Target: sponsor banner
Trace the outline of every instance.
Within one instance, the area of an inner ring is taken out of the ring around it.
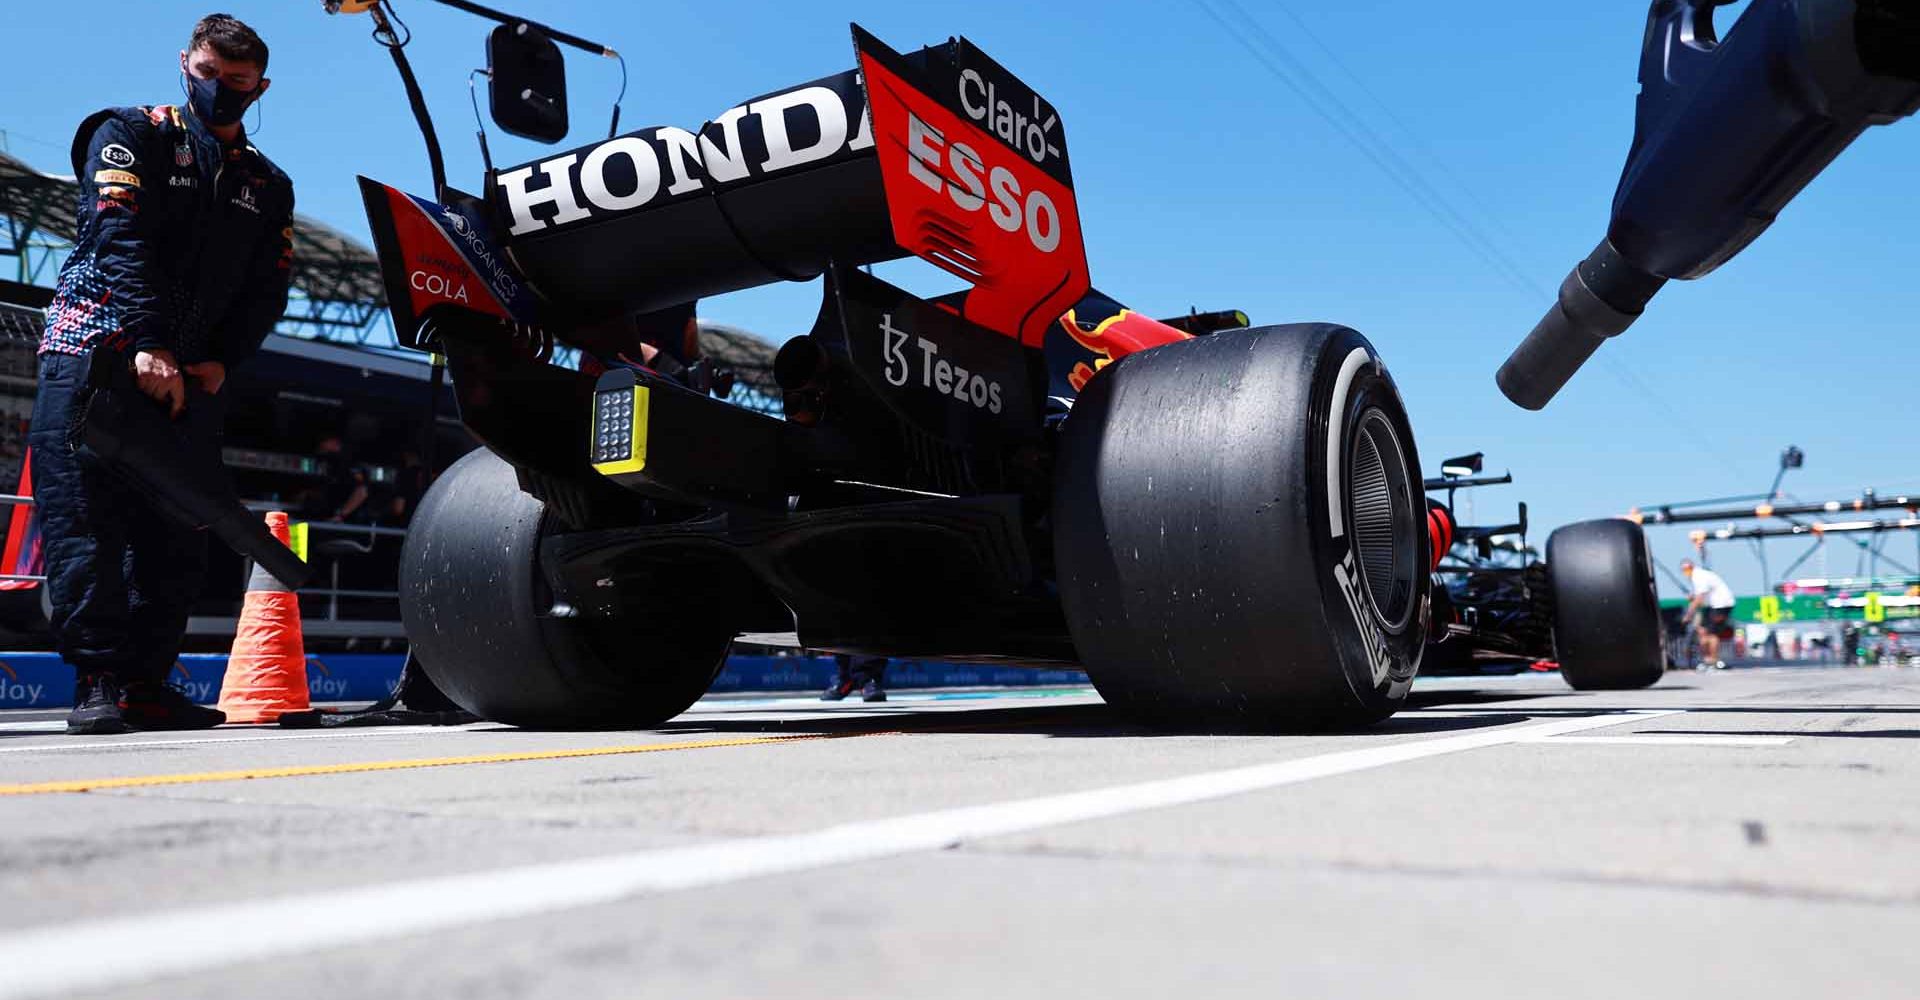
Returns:
[[[1084,672],[1068,669],[1025,669],[912,660],[892,660],[886,674],[887,688],[965,687],[986,686],[1021,687],[1085,684]],[[371,702],[386,696],[397,681],[405,658],[400,654],[323,654],[307,657],[309,693],[315,702]],[[710,689],[715,693],[824,690],[837,674],[831,657],[734,655]],[[0,653],[0,709],[65,708],[73,704],[74,670],[54,652]],[[216,703],[228,657],[211,654],[183,655],[169,679],[199,703]]]
[[[307,657],[308,686],[313,701],[373,701],[387,696],[398,678],[404,657],[400,654],[324,654]],[[23,653],[0,653],[0,709],[71,707],[73,702],[74,670],[57,654],[46,652]],[[183,689],[196,703],[211,704],[217,701],[228,657],[215,654],[190,654],[181,656],[168,680]]]
[[[1768,611],[1767,596],[1737,596],[1730,618],[1735,623],[1790,624],[1797,622],[1826,622],[1865,621],[1869,606],[1869,593],[1863,589],[1855,591],[1804,591],[1789,596],[1773,597],[1772,613]],[[1911,603],[1919,594],[1889,592],[1877,593],[1872,599],[1886,619],[1920,618],[1920,604]],[[1682,611],[1688,603],[1685,598],[1661,599],[1660,606],[1665,611]]]

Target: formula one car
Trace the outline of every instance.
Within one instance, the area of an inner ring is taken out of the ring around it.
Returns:
[[[400,341],[445,355],[464,424],[488,446],[456,463],[423,501],[402,557],[402,613],[418,659],[456,702],[487,718],[535,727],[635,727],[674,717],[705,692],[738,635],[792,632],[806,648],[860,654],[1084,668],[1108,703],[1148,723],[1221,729],[1366,725],[1403,704],[1431,631],[1431,554],[1413,433],[1388,368],[1359,332],[1324,322],[1250,328],[1238,312],[1150,319],[1091,287],[1062,117],[1054,105],[963,38],[901,54],[854,25],[855,68],[737,104],[695,130],[649,127],[488,175],[478,198],[446,187],[428,115],[383,1],[328,4],[372,14],[405,79],[436,167],[436,197],[422,198],[361,178]],[[640,333],[684,322],[695,299],[767,283],[820,277],[824,299],[810,332],[783,345],[775,362],[783,419],[715,399],[693,360],[637,350]],[[565,134],[565,80],[556,40],[600,53],[595,44],[465,2],[456,5],[501,21],[489,48],[495,121],[518,134],[553,140]],[[966,284],[952,295],[917,298],[862,268],[913,254]],[[582,371],[548,363],[556,344],[579,349]]]
[[[1506,672],[1555,660],[1564,679],[1575,689],[1632,689],[1653,685],[1665,674],[1667,655],[1650,549],[1640,524],[1624,519],[1595,520],[1564,526],[1548,536],[1545,560],[1527,543],[1528,511],[1523,502],[1513,523],[1462,526],[1455,521],[1453,503],[1458,490],[1512,483],[1512,475],[1482,476],[1484,456],[1479,453],[1444,460],[1441,477],[1425,481],[1427,491],[1446,495],[1446,500],[1429,499],[1430,536],[1435,550],[1434,629],[1422,670],[1428,674]]]

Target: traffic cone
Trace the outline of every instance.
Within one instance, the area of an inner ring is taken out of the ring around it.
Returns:
[[[256,563],[252,571],[218,703],[230,723],[272,723],[283,713],[309,709],[310,702],[298,597],[284,584]],[[267,527],[280,542],[290,545],[288,514],[275,510],[266,514]]]

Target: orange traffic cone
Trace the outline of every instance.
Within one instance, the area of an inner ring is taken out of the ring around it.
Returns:
[[[231,723],[272,723],[286,712],[307,710],[310,706],[298,596],[262,567],[254,565],[217,705]],[[275,511],[266,513],[267,528],[284,544],[290,544],[288,514]]]

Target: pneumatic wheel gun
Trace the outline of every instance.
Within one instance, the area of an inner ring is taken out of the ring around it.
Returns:
[[[1606,339],[1627,330],[1668,279],[1693,279],[1708,274],[1756,239],[1794,197],[1870,126],[1890,124],[1920,108],[1920,4],[1909,0],[1755,0],[1723,36],[1715,31],[1714,9],[1733,0],[1657,0],[1651,6],[1642,53],[1634,140],[1616,192],[1608,235],[1561,283],[1556,303],[1499,370],[1496,381],[1510,400],[1527,409],[1542,409]]]

